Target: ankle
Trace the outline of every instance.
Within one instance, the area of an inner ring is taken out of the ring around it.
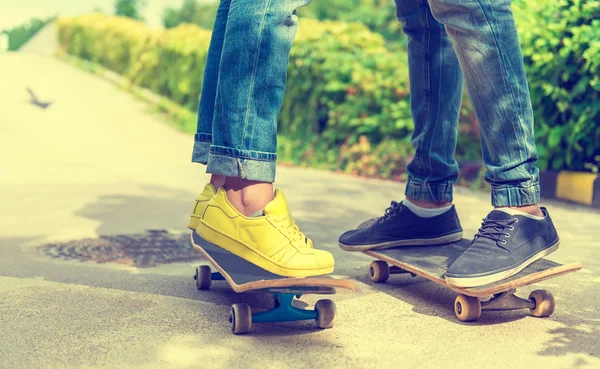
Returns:
[[[210,184],[216,189],[218,189],[224,185],[226,180],[226,177],[221,175],[212,174],[210,180]]]
[[[510,209],[515,210],[529,214],[535,216],[544,217],[544,213],[541,210],[540,206],[536,204],[534,205],[529,205],[518,207],[513,206],[501,207],[496,207],[496,209]]]
[[[227,177],[224,184],[229,202],[240,212],[246,216],[253,214],[265,208],[266,205],[274,199],[273,187],[272,183],[260,182],[245,180],[235,177]]]
[[[435,202],[420,200],[413,199],[409,197],[406,197],[406,200],[415,205],[423,208],[430,209],[435,209],[447,207],[452,205],[452,203],[450,202]]]

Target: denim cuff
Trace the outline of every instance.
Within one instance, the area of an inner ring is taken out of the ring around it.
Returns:
[[[538,204],[540,201],[540,188],[539,181],[531,181],[527,183],[515,186],[496,186],[492,187],[492,206],[497,207],[518,207]]]
[[[416,200],[440,203],[445,202],[453,202],[453,185],[451,182],[431,183],[425,183],[416,179],[409,177],[405,193],[406,196]]]
[[[242,179],[263,182],[272,183],[275,181],[276,167],[276,153],[270,153],[247,150],[243,150],[220,146],[211,145],[208,157],[207,173],[215,174],[230,177],[238,177]]]
[[[212,134],[196,133],[194,137],[194,143],[192,157],[192,162],[200,163],[206,165],[208,162],[208,156],[210,147],[212,143]]]

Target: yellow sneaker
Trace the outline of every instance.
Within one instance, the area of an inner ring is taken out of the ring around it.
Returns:
[[[212,199],[216,193],[216,192],[212,184],[209,183],[205,185],[204,189],[200,195],[196,198],[190,219],[188,224],[188,228],[194,231],[196,229],[210,199]]]
[[[196,232],[204,239],[272,273],[287,277],[303,277],[330,274],[334,269],[334,259],[332,254],[326,251],[314,249],[311,241],[297,227],[289,211],[283,193],[277,189],[275,193],[275,199],[266,205],[264,211],[266,215],[259,217],[246,217],[228,202],[225,189],[220,188],[217,193],[209,202],[197,228]]]

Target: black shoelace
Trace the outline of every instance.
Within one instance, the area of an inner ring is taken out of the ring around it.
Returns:
[[[510,234],[505,232],[505,229],[508,228],[513,231],[514,229],[513,223],[519,222],[517,218],[513,218],[508,220],[492,220],[485,218],[474,239],[473,242],[480,237],[487,238],[491,240],[496,242],[499,247],[504,248],[500,245],[504,245],[507,243],[506,239],[510,237]]]
[[[391,201],[391,206],[386,209],[385,212],[384,216],[383,216],[379,219],[380,223],[382,223],[386,220],[391,219],[389,218],[393,217],[402,210],[402,204],[395,201]]]

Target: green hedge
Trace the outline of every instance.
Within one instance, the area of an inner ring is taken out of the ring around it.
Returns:
[[[396,19],[396,8],[393,0],[339,0],[317,1],[315,0],[309,5],[300,9],[299,13],[304,16],[313,17],[320,20],[337,20],[347,22],[359,22],[364,24],[371,30],[382,35],[388,42],[388,48],[395,49],[406,46],[406,37],[402,31],[402,24]]]
[[[536,122],[536,133],[541,167],[558,170],[563,169],[598,172],[600,165],[600,0],[542,0],[535,2],[526,2],[521,0],[515,8],[533,103]]]
[[[201,3],[196,0],[184,0],[184,1],[180,8],[176,8],[170,7],[165,10],[162,17],[163,25],[167,28],[173,28],[183,23],[194,24],[203,28],[210,30],[213,28],[218,6],[218,2],[208,3],[210,4]]]
[[[9,51],[16,51],[28,41],[40,30],[46,25],[56,19],[56,17],[49,17],[51,18],[41,19],[36,18],[31,20],[26,24],[2,31],[7,34],[9,39],[9,43],[8,48]]]
[[[192,110],[196,109],[201,88],[204,66],[210,39],[210,32],[191,25],[183,25],[167,31],[161,30],[151,30],[143,23],[125,17],[109,17],[98,13],[74,18],[61,18],[58,22],[60,43],[69,54],[97,63],[128,78],[135,84],[149,89],[170,99],[179,104]]]

